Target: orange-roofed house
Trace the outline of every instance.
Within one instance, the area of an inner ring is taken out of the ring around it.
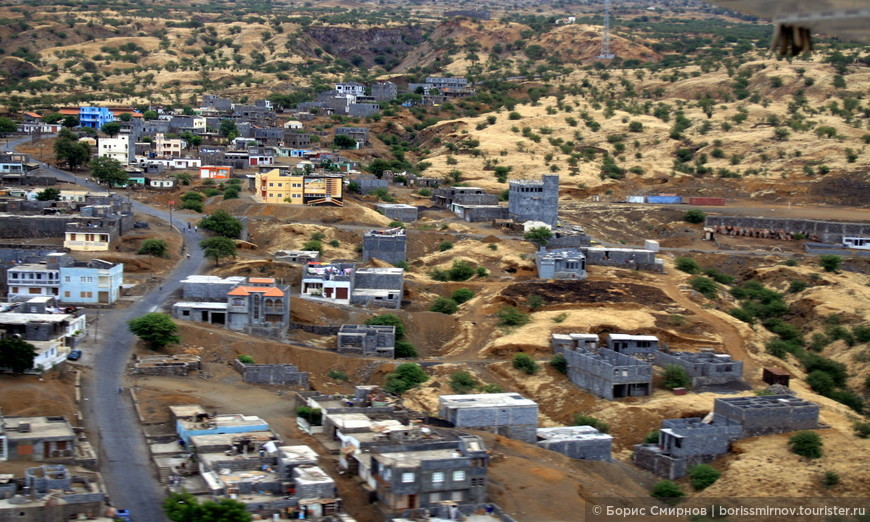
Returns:
[[[283,337],[289,324],[290,294],[289,286],[281,285],[273,278],[254,277],[246,279],[242,277],[230,277],[225,279],[221,277],[193,275],[181,282],[184,300],[173,305],[173,317],[190,321],[223,325],[229,329],[254,333],[275,337]]]

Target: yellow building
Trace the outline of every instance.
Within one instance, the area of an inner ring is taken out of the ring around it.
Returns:
[[[264,203],[309,205],[326,205],[343,206],[342,198],[343,192],[343,180],[342,176],[329,175],[293,174],[283,172],[277,168],[266,172],[257,173],[255,177],[255,199]]]

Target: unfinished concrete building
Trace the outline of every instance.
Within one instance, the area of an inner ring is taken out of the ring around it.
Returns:
[[[599,351],[599,338],[597,334],[585,333],[571,333],[567,334],[551,334],[551,345],[556,354],[561,350]]]
[[[482,504],[486,499],[487,466],[489,458],[483,440],[477,436],[460,433],[438,437],[433,440],[411,440],[401,444],[386,442],[381,446],[372,448],[370,453],[364,454],[368,459],[368,483],[375,491],[385,514],[401,514],[411,510],[420,508],[436,510],[442,507],[444,502],[460,505],[467,504]]]
[[[537,437],[538,404],[515,393],[488,394],[444,395],[439,397],[439,416],[456,427],[478,429],[535,444]]]
[[[573,459],[594,460],[610,462],[613,437],[601,432],[590,426],[565,426],[567,427],[537,428],[538,446],[564,455]]]
[[[295,264],[305,264],[309,262],[317,262],[320,258],[320,251],[288,250],[280,250],[273,253],[273,258],[275,261]]]
[[[642,335],[620,334],[611,333],[606,335],[606,340],[607,348],[616,352],[627,355],[646,355],[651,356],[655,355],[659,348],[659,338],[649,335]]]
[[[659,431],[659,439],[657,444],[636,444],[633,459],[634,464],[641,468],[672,480],[684,476],[692,466],[707,463],[728,452],[731,442],[740,438],[742,429],[739,422],[719,415],[712,414],[705,419],[695,418],[672,419],[662,421],[662,427]]]
[[[0,521],[32,522],[94,519],[98,517],[107,516],[113,511],[108,506],[107,495],[103,489],[102,480],[99,473],[73,469],[60,465],[44,465],[25,469],[23,477],[14,479],[12,474],[5,477],[0,484]]]
[[[398,309],[401,305],[404,285],[404,268],[361,268],[356,271],[351,294],[350,304],[357,306]]]
[[[416,206],[404,204],[382,203],[377,203],[376,208],[388,218],[405,223],[410,223],[416,221],[419,216],[419,210]]]
[[[342,354],[350,354],[395,358],[395,326],[375,325],[343,324],[339,330],[337,340],[337,351]]]
[[[819,405],[788,395],[773,395],[771,396],[757,396],[715,399],[714,408],[714,413],[723,417],[739,422],[742,427],[741,438],[799,430],[818,429]]]
[[[509,217],[517,222],[540,221],[552,226],[556,226],[558,219],[559,175],[545,174],[540,181],[534,180],[510,180],[509,185]]]
[[[664,268],[663,260],[656,257],[656,252],[651,250],[641,249],[598,247],[590,247],[583,248],[583,252],[586,256],[588,265],[610,266],[630,269],[663,272]]]
[[[587,277],[585,256],[578,250],[547,250],[541,249],[536,254],[536,264],[538,272],[539,279],[583,279]]]
[[[580,349],[573,350],[560,347],[556,352],[562,354],[566,359],[569,379],[578,386],[600,397],[611,400],[617,398],[651,395],[652,391],[652,364],[608,349],[601,349],[597,352],[590,352]]]
[[[685,369],[692,381],[692,387],[723,384],[742,381],[743,362],[733,360],[730,355],[714,353],[712,349],[704,349],[700,353],[668,350],[660,350],[655,353],[655,364],[659,366],[677,365]]]
[[[363,263],[373,259],[378,259],[395,265],[395,264],[406,261],[406,253],[407,237],[404,228],[394,228],[383,230],[372,230],[365,232],[363,239]]]

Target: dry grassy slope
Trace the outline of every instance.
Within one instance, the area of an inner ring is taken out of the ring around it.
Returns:
[[[641,167],[645,172],[642,176],[627,174],[629,180],[670,178],[676,148],[708,143],[697,151],[708,155],[707,167],[745,170],[752,167],[763,172],[740,182],[758,186],[757,192],[785,184],[805,183],[811,185],[821,182],[823,177],[807,178],[802,169],[805,164],[827,164],[833,175],[848,173],[860,178],[868,159],[867,146],[860,140],[867,130],[853,127],[827,111],[807,118],[819,125],[834,127],[842,139],[821,139],[813,132],[792,132],[786,141],[777,141],[770,126],[751,127],[771,116],[786,117],[791,95],[804,87],[795,69],[806,68],[805,76],[814,78],[817,84],[804,90],[811,107],[818,109],[832,101],[831,94],[842,94],[830,86],[833,69],[817,59],[812,62],[785,63],[773,60],[760,60],[750,65],[764,67],[752,80],[762,96],[770,101],[767,107],[746,101],[717,103],[711,121],[713,128],[705,136],[699,133],[700,126],[707,118],[693,100],[700,94],[730,93],[730,82],[724,69],[670,83],[660,74],[646,74],[641,81],[633,71],[617,71],[605,82],[584,72],[576,72],[554,84],[574,85],[585,78],[601,90],[611,90],[623,79],[631,81],[637,91],[664,89],[663,101],[673,106],[680,104],[693,125],[686,133],[686,143],[667,138],[674,121],[664,122],[651,115],[633,115],[620,111],[608,120],[583,97],[566,95],[564,102],[574,110],[547,114],[547,108],[556,106],[556,98],[544,98],[538,106],[522,105],[515,109],[523,118],[509,121],[507,111],[499,111],[496,124],[477,130],[478,124],[486,121],[486,116],[444,122],[438,127],[445,129],[440,136],[443,142],[471,139],[480,140],[481,158],[465,154],[453,155],[459,164],[447,166],[446,159],[452,154],[443,146],[432,146],[433,154],[427,160],[433,164],[426,175],[442,176],[454,169],[460,169],[467,181],[490,190],[503,190],[507,185],[498,183],[490,171],[482,170],[486,159],[496,160],[499,165],[513,167],[509,178],[535,178],[549,170],[545,155],[553,154],[552,164],[558,165],[564,191],[582,184],[585,188],[605,187],[620,192],[619,184],[599,179],[600,160],[580,164],[577,175],[570,175],[567,155],[547,142],[550,137],[576,142],[575,131],[582,135],[582,145],[614,150],[606,136],[625,134],[626,153],[617,162],[624,168]],[[846,78],[848,91],[853,97],[870,89],[870,71],[854,69]],[[602,126],[594,133],[581,122],[573,128],[565,121],[569,116],[579,120],[579,113],[585,110]],[[529,127],[543,139],[538,144],[511,130]],[[747,107],[749,119],[738,126],[730,121],[740,107]],[[717,159],[711,156],[715,140],[721,140],[725,158]],[[628,133],[628,121],[640,121],[644,127],[643,133]],[[857,161],[849,164],[846,159],[846,147],[860,153]],[[784,86],[775,90],[769,85],[771,76],[781,76]],[[731,165],[730,157],[735,154],[743,157],[738,166]],[[542,127],[553,129],[549,136],[539,133]],[[732,123],[731,131],[722,130],[721,123]],[[791,193],[803,195],[808,191],[794,188]],[[692,68],[685,68],[686,73],[697,72]]]

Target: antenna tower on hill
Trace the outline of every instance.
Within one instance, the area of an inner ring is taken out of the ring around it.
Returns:
[[[605,0],[605,8],[604,27],[602,37],[601,50],[600,55],[596,58],[601,59],[612,59],[616,56],[611,52],[610,41],[610,18],[611,0]]]

